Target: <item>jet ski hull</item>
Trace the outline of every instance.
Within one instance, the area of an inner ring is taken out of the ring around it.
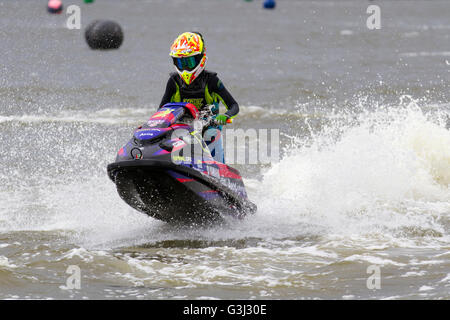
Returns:
[[[165,161],[132,160],[124,162],[109,164],[108,169],[109,176],[115,183],[120,197],[131,207],[154,218],[171,223],[214,223],[223,221],[228,217],[242,219],[246,214],[256,212],[256,206],[229,188],[219,183],[215,179],[199,173],[194,170],[177,166]]]

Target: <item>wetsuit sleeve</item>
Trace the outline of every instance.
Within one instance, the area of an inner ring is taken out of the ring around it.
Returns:
[[[211,88],[211,91],[216,94],[221,102],[223,103],[227,110],[227,111],[224,113],[230,117],[236,116],[239,112],[239,106],[233,97],[225,87],[219,78],[215,75],[210,78],[208,87]]]
[[[167,103],[171,102],[172,95],[173,96],[176,92],[176,87],[175,83],[172,78],[173,77],[170,77],[167,83],[166,87],[165,92],[160,103],[159,108],[160,108]]]

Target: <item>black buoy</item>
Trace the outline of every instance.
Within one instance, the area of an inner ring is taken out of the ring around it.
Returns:
[[[63,5],[61,1],[59,0],[49,0],[48,2],[47,9],[49,13],[58,14],[60,14],[61,13],[63,9]]]
[[[88,44],[91,49],[118,49],[121,45],[123,41],[123,33],[121,28],[119,24],[113,21],[107,20],[96,20],[87,26],[85,33],[85,37]]]

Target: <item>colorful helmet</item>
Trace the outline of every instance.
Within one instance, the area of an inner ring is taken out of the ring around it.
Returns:
[[[194,81],[205,68],[207,57],[205,53],[204,41],[202,37],[199,33],[189,32],[185,32],[177,37],[171,46],[170,55],[173,59],[176,70],[185,83],[189,85]]]

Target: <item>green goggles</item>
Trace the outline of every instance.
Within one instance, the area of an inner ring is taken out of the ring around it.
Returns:
[[[174,56],[173,60],[176,67],[181,71],[186,70],[190,71],[196,68],[197,66],[200,62],[203,57],[202,53],[197,55],[188,57],[176,58]]]

